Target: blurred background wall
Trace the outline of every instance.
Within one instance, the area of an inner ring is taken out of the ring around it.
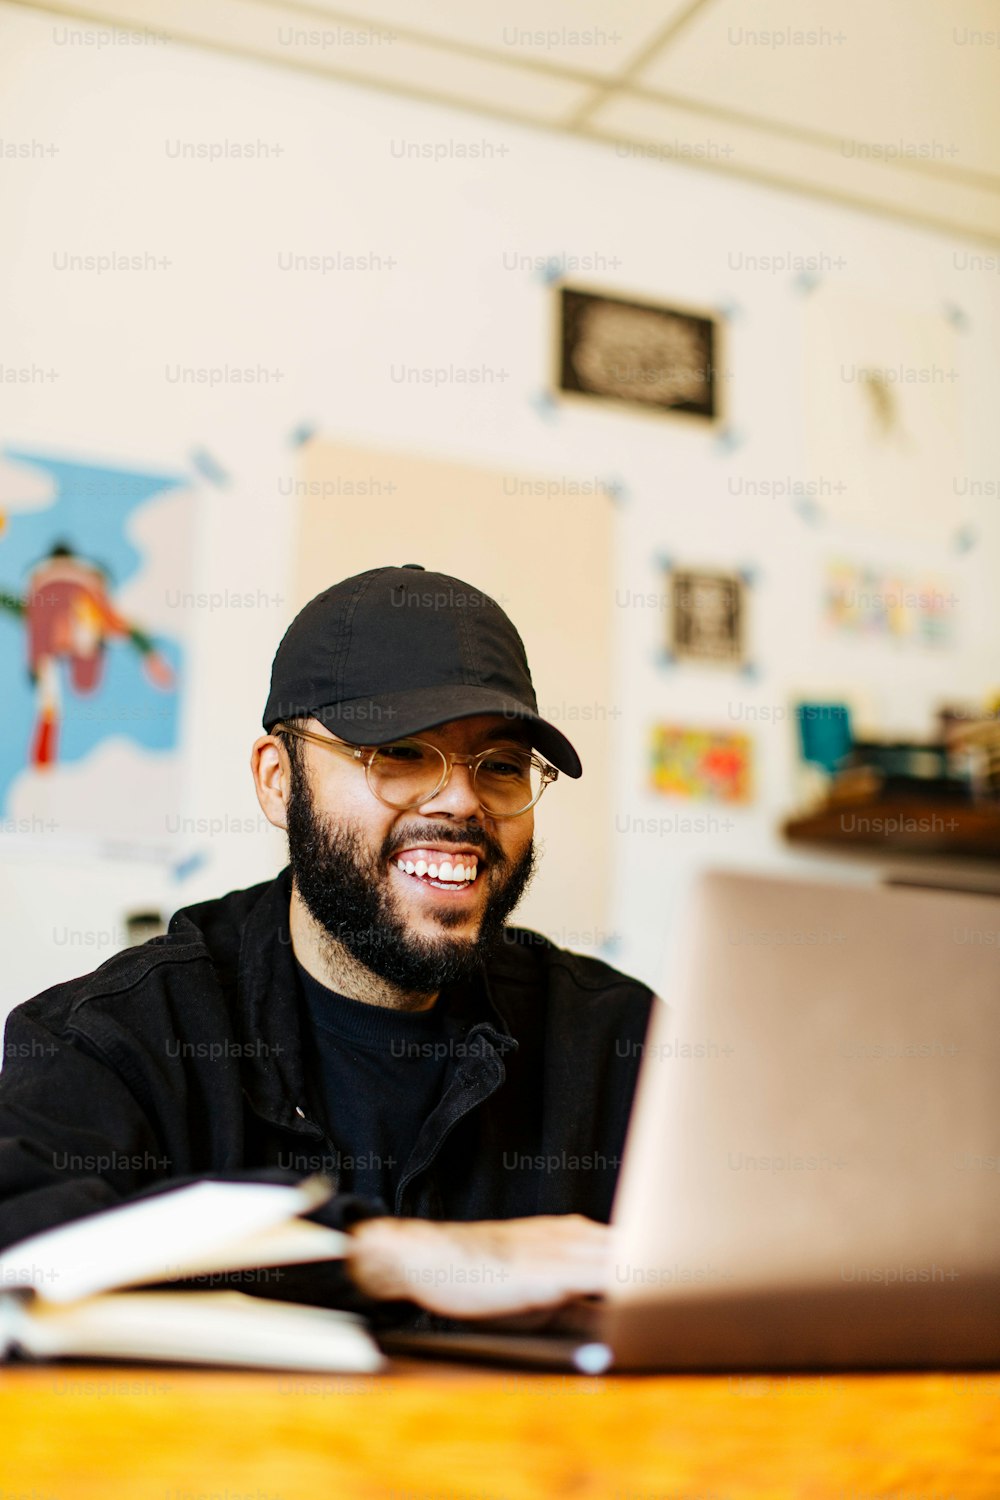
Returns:
[[[604,726],[612,769],[609,785],[573,788],[572,859],[608,864],[604,912],[578,922],[558,899],[559,859],[545,865],[521,915],[569,946],[599,953],[655,984],[678,893],[704,864],[738,864],[870,880],[878,863],[787,846],[778,828],[803,793],[790,705],[796,697],[849,698],[871,732],[922,738],[942,702],[983,700],[997,685],[1000,449],[996,418],[1000,343],[998,166],[986,159],[983,81],[999,53],[956,37],[991,7],[898,6],[874,56],[862,6],[760,6],[759,28],[801,25],[805,9],[827,42],[779,44],[733,40],[750,7],[696,7],[655,102],[655,77],[612,99],[605,81],[685,15],[683,6],[640,7],[604,29],[625,34],[584,55],[564,38],[573,17],[553,6],[565,45],[524,45],[528,66],[478,57],[479,39],[438,66],[408,38],[419,18],[372,10],[365,25],[402,29],[395,43],[276,42],[227,46],[220,35],[177,41],[166,29],[204,26],[189,8],[119,7],[112,20],[161,29],[127,44],[89,16],[0,4],[0,322],[1,448],[181,476],[191,499],[185,585],[159,578],[148,630],[185,634],[180,790],[154,812],[179,845],[175,858],[141,857],[118,831],[118,849],[81,848],[38,824],[25,839],[12,802],[0,839],[4,1010],[59,979],[88,970],[125,943],[125,913],[176,907],[266,878],[283,864],[283,840],[259,816],[247,766],[277,641],[299,605],[303,459],[312,437],[388,454],[477,467],[507,479],[527,552],[535,545],[529,511],[597,496],[614,511],[611,576],[596,591],[546,543],[548,606],[562,617],[603,614],[611,643],[611,688],[568,698],[556,669],[536,684],[541,705],[572,736],[579,721]],[[725,415],[713,424],[558,396],[553,388],[554,298],[560,281],[717,315],[724,335],[719,376]],[[941,435],[922,458],[951,481],[880,511],[878,493],[844,509],[844,479],[816,456],[835,454],[839,403],[854,376],[814,368],[821,337],[871,308],[933,334],[920,383],[940,389]],[[730,568],[748,577],[748,670],[733,673],[664,660],[665,565]],[[843,558],[912,579],[936,577],[952,597],[945,645],[830,627],[828,567]],[[649,785],[649,738],[655,723],[702,726],[753,737],[753,796],[736,806],[666,798]],[[436,513],[419,557],[404,557],[387,530],[383,561],[436,563],[438,535],[456,559],[464,531],[504,525],[504,513]],[[382,477],[375,461],[366,491],[321,495],[345,533],[376,518]],[[771,133],[751,123],[748,76],[770,118],[799,116]],[[465,22],[429,7],[425,29],[456,37]],[[818,58],[831,70],[823,99],[808,85]],[[378,87],[321,74],[367,67]],[[713,100],[675,104],[682,87]],[[127,832],[130,792],[117,796]],[[606,114],[583,102],[607,93]]]

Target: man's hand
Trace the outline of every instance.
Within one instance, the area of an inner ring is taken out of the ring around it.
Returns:
[[[577,1214],[467,1223],[385,1217],[362,1221],[350,1231],[349,1271],[357,1287],[377,1300],[409,1299],[435,1313],[456,1318],[495,1317],[544,1308],[554,1308],[585,1295],[605,1292],[610,1262],[610,1228]]]

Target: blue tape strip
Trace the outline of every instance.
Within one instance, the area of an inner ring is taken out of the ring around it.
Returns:
[[[222,488],[227,486],[231,477],[228,472],[212,455],[206,448],[199,448],[191,451],[189,456],[191,464],[204,478],[217,487]]]

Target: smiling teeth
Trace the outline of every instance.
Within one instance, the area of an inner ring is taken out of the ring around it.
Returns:
[[[447,858],[442,858],[439,863],[420,857],[415,860],[406,858],[397,859],[398,868],[408,874],[421,878],[426,877],[435,880],[453,884],[468,884],[475,881],[478,871],[478,862],[474,856],[456,857],[454,862]]]

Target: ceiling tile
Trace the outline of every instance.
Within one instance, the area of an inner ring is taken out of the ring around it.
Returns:
[[[835,150],[862,141],[881,148],[884,155],[932,162],[956,172],[1000,174],[1000,9],[995,0],[789,0],[716,0],[699,12],[671,45],[648,61],[632,82],[638,86],[783,124],[789,128],[832,136]]]

